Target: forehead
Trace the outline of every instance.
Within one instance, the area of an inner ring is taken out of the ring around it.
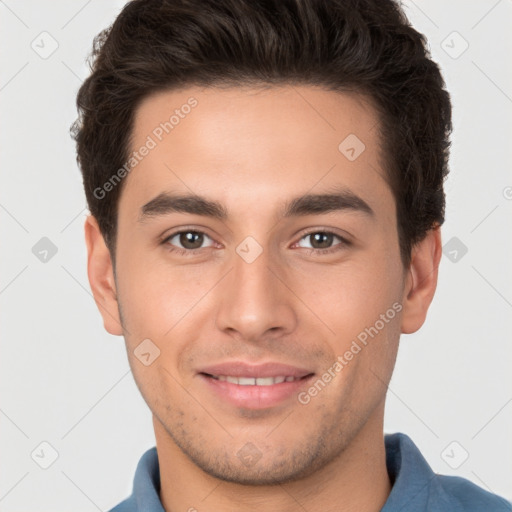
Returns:
[[[141,204],[162,192],[171,190],[201,195],[215,194],[217,199],[224,199],[228,209],[230,204],[260,202],[263,197],[280,199],[290,191],[290,195],[311,190],[317,192],[333,186],[344,185],[367,197],[381,197],[388,187],[381,161],[377,113],[366,97],[353,93],[339,93],[312,86],[287,86],[266,88],[235,87],[231,88],[191,88],[159,92],[144,99],[137,109],[134,121],[130,151],[137,151],[146,146],[151,148],[130,171],[123,194]]]

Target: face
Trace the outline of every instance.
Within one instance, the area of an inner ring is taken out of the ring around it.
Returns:
[[[266,88],[190,89],[160,93],[145,99],[136,112],[132,149],[153,145],[126,178],[119,203],[114,298],[104,324],[110,332],[124,335],[132,371],[142,394],[153,413],[158,440],[177,447],[202,470],[223,480],[256,484],[285,482],[308,475],[338,458],[358,436],[381,433],[384,400],[407,310],[403,303],[412,282],[400,259],[395,202],[381,164],[376,113],[362,97],[307,86]],[[177,108],[179,120],[166,132],[161,126]],[[117,317],[122,329],[111,320]]]

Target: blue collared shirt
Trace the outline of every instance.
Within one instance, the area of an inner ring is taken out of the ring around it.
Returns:
[[[381,512],[512,512],[512,504],[497,495],[488,492],[469,481],[460,477],[439,475],[434,473],[412,440],[405,434],[398,433],[385,435],[386,459],[387,469],[392,485],[392,490]],[[159,498],[160,484],[159,466],[156,448],[154,447],[144,453],[138,464],[135,475],[132,495],[109,512],[165,512]]]

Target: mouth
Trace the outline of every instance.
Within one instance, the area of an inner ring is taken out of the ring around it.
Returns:
[[[251,365],[239,362],[226,363],[202,369],[198,374],[202,382],[206,384],[206,388],[215,398],[239,408],[250,409],[267,409],[284,403],[288,400],[292,404],[297,403],[293,399],[310,381],[314,377],[315,373],[309,370],[277,363],[269,363],[257,365]]]
[[[292,382],[305,379],[313,375],[312,373],[300,377],[296,377],[291,375],[287,376],[263,377],[236,376],[220,375],[213,375],[201,372],[202,375],[219,381],[223,381],[242,386],[270,386],[287,382]]]

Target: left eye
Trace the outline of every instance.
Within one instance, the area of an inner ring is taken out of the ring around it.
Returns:
[[[333,233],[320,231],[320,232],[309,233],[301,239],[298,243],[300,247],[305,247],[319,250],[332,248],[334,239],[338,239],[342,243],[345,241],[341,238]],[[304,241],[310,238],[310,245],[302,245],[303,240]]]
[[[183,231],[174,234],[168,237],[165,242],[170,244],[175,245],[182,249],[186,249],[191,250],[198,249],[202,248],[203,244],[207,239],[211,242],[208,246],[212,246],[214,241],[204,233],[199,232],[195,231]]]

